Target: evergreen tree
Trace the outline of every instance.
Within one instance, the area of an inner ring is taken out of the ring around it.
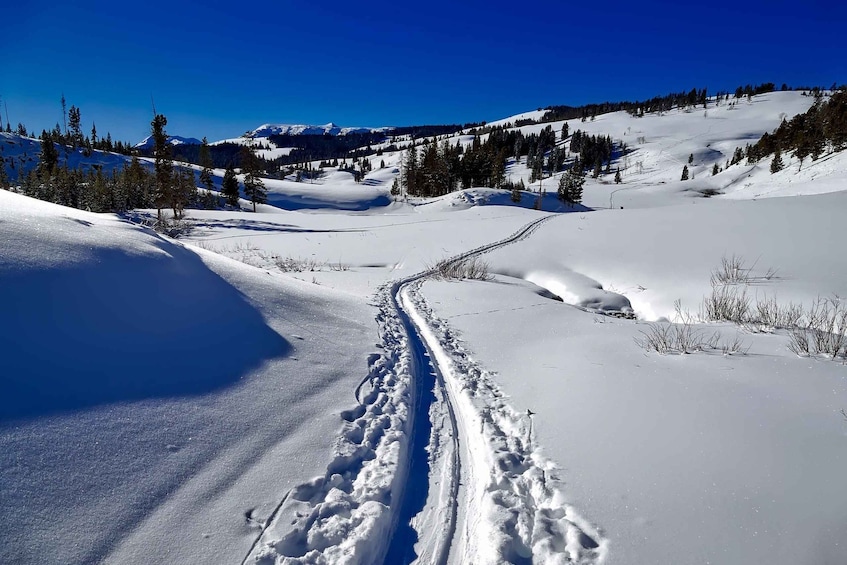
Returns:
[[[564,202],[571,204],[580,203],[582,198],[584,184],[585,180],[583,171],[578,162],[560,177],[557,193],[558,198]]]
[[[227,204],[233,207],[239,207],[239,197],[240,197],[238,180],[231,164],[227,166],[222,183],[222,193],[226,200]]]
[[[262,180],[258,175],[259,171],[259,161],[252,146],[246,145],[242,147],[242,172],[244,175],[243,182],[246,197],[253,203],[253,212],[256,212],[256,208],[257,204],[263,204],[267,201],[266,198],[267,191]]]
[[[522,192],[519,184],[513,184],[511,190],[510,198],[513,203],[520,203],[522,199]]]
[[[83,136],[81,130],[81,117],[79,108],[78,108],[71,104],[69,111],[69,124],[68,135],[73,148],[75,149],[81,145],[83,140]]]
[[[770,166],[770,172],[773,174],[780,171],[784,168],[784,164],[781,156],[781,152],[777,149],[774,154],[774,156]]]
[[[199,152],[199,164],[202,168],[199,178],[201,184],[205,187],[207,191],[211,191],[214,187],[212,176],[212,169],[213,163],[209,146],[206,137],[203,137]]]
[[[164,128],[168,124],[165,115],[157,114],[151,123],[154,146],[154,159],[155,181],[154,204],[157,209],[158,220],[162,222],[162,209],[174,201],[173,176],[173,168],[170,151],[170,147],[167,143],[167,135]]]
[[[693,163],[694,158],[693,153],[689,155],[688,160],[688,164],[693,164]]]
[[[58,153],[54,144],[52,135],[43,130],[41,137],[41,154],[38,166],[39,174],[43,177],[49,177],[58,163]]]
[[[713,167],[712,172],[713,176],[717,175],[720,171],[719,167],[717,163],[715,163]]]
[[[619,185],[622,181],[619,168],[618,170],[617,168],[616,173],[614,178],[614,182]]]
[[[683,181],[689,180],[689,170],[687,165],[685,165],[682,172],[681,179]]]
[[[0,154],[0,189],[4,189],[8,190],[10,187],[9,178],[6,171],[5,160]]]
[[[61,100],[62,112],[63,116],[64,128],[64,134],[66,138],[68,133],[67,116],[67,109],[66,100],[62,92]]]

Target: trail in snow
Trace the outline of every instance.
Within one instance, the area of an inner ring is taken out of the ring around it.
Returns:
[[[341,415],[347,423],[336,445],[335,455],[324,476],[295,487],[263,531],[246,562],[256,563],[372,563],[387,562],[464,563],[599,563],[606,554],[606,544],[599,532],[567,505],[563,493],[549,482],[553,465],[540,456],[530,435],[531,420],[511,409],[487,373],[471,359],[443,321],[435,319],[417,289],[434,271],[428,270],[383,286],[376,296],[381,353],[369,358],[370,373],[355,393],[360,405]],[[463,261],[526,238],[552,216],[545,216],[524,226],[510,237],[455,256],[451,261]]]

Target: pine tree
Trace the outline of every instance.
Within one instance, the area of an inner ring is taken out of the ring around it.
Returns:
[[[694,158],[693,153],[689,155],[688,160],[688,164],[693,164],[693,163]]]
[[[167,135],[164,128],[168,124],[165,115],[157,114],[151,123],[152,134],[154,142],[154,160],[155,181],[154,204],[157,209],[158,220],[162,222],[162,209],[173,201],[173,167],[170,152],[170,148],[167,142]]]
[[[689,180],[689,170],[687,165],[685,165],[682,172],[681,179],[683,181]]]
[[[211,191],[214,187],[212,176],[212,169],[213,163],[209,146],[206,138],[204,135],[199,151],[198,161],[202,169],[199,176],[200,183],[205,187],[207,191]]]
[[[69,110],[69,124],[68,135],[72,144],[74,149],[75,149],[82,144],[81,119],[80,110],[72,104]]]
[[[62,111],[63,115],[64,129],[64,134],[66,138],[68,133],[67,116],[67,109],[66,100],[64,95],[62,92],[61,101]]]
[[[252,146],[246,145],[242,147],[241,155],[242,157],[242,173],[244,173],[243,183],[246,197],[253,203],[253,212],[256,212],[256,208],[257,204],[265,204],[267,192],[262,179],[258,176],[259,170],[259,164],[258,159]]]
[[[618,170],[617,168],[616,173],[614,178],[614,182],[619,185],[622,181],[619,168]]]
[[[222,193],[225,198],[228,205],[235,207],[239,207],[239,197],[240,197],[238,180],[231,164],[227,166],[222,183]]]
[[[771,163],[770,168],[770,172],[773,174],[780,171],[784,168],[784,164],[781,156],[781,152],[777,149],[774,154],[774,157]]]
[[[557,193],[558,198],[564,202],[571,204],[580,203],[582,198],[585,179],[581,166],[577,163],[560,177]]]
[[[41,154],[38,166],[39,173],[43,178],[51,175],[58,162],[58,153],[55,147],[52,136],[52,135],[43,130],[41,137]]]
[[[513,184],[511,190],[510,198],[513,203],[520,203],[522,199],[522,194],[520,186],[521,185]]]
[[[0,154],[0,189],[4,189],[8,190],[10,187],[9,178],[6,171],[6,163],[4,158]]]
[[[717,163],[715,163],[713,167],[712,172],[713,176],[717,175],[720,171],[719,167]]]

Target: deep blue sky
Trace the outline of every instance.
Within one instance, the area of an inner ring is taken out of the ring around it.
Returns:
[[[730,91],[740,84],[766,82],[821,85],[847,82],[847,47],[844,42],[847,9],[837,0],[792,1],[770,0],[684,3],[659,0],[612,2],[434,0],[410,3],[403,0],[360,2],[311,1],[231,2],[43,2],[12,0],[2,9],[3,33],[0,37],[0,97],[6,102],[13,128],[19,121],[37,132],[61,122],[60,94],[80,109],[86,133],[96,121],[98,133],[134,143],[149,134],[151,93],[159,112],[167,115],[169,134],[217,139],[236,136],[265,122],[375,126],[491,120],[543,106],[641,98],[696,87]]]

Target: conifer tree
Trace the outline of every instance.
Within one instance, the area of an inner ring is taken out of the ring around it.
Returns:
[[[214,187],[212,176],[212,169],[213,163],[210,150],[207,139],[204,135],[199,151],[199,155],[198,159],[199,163],[202,168],[199,178],[201,184],[205,187],[207,191],[211,191]]]
[[[717,175],[720,171],[719,167],[717,163],[715,163],[713,167],[712,172],[713,176]]]
[[[41,137],[41,154],[38,166],[39,174],[43,177],[49,177],[58,163],[58,154],[53,141],[52,135],[43,130]]]
[[[164,128],[168,124],[165,115],[157,114],[151,123],[154,146],[154,159],[155,181],[154,204],[157,209],[158,220],[162,222],[162,209],[173,201],[173,167],[170,152],[170,148],[167,143],[167,135]]]
[[[580,164],[578,162],[560,177],[557,193],[558,198],[564,202],[571,204],[580,203],[582,198],[584,182],[585,182],[584,174]]]
[[[774,157],[771,163],[770,168],[770,172],[773,174],[780,171],[784,168],[784,164],[781,156],[781,152],[777,149],[774,154]]]
[[[616,173],[614,178],[614,182],[619,185],[622,181],[619,168],[618,170],[617,168]]]
[[[257,204],[263,204],[267,201],[266,196],[267,192],[264,186],[262,179],[258,176],[259,170],[259,166],[258,159],[252,146],[246,144],[242,149],[242,173],[244,173],[243,183],[246,197],[253,203],[253,212],[256,212],[256,208]]]
[[[683,181],[689,180],[689,170],[687,165],[685,165],[682,172],[681,179]]]
[[[227,166],[222,183],[222,193],[225,198],[228,205],[235,207],[239,207],[239,197],[240,197],[238,180],[231,164]]]
[[[68,135],[74,150],[81,145],[83,138],[81,130],[81,117],[79,108],[78,108],[71,104],[69,111],[69,122]]]

